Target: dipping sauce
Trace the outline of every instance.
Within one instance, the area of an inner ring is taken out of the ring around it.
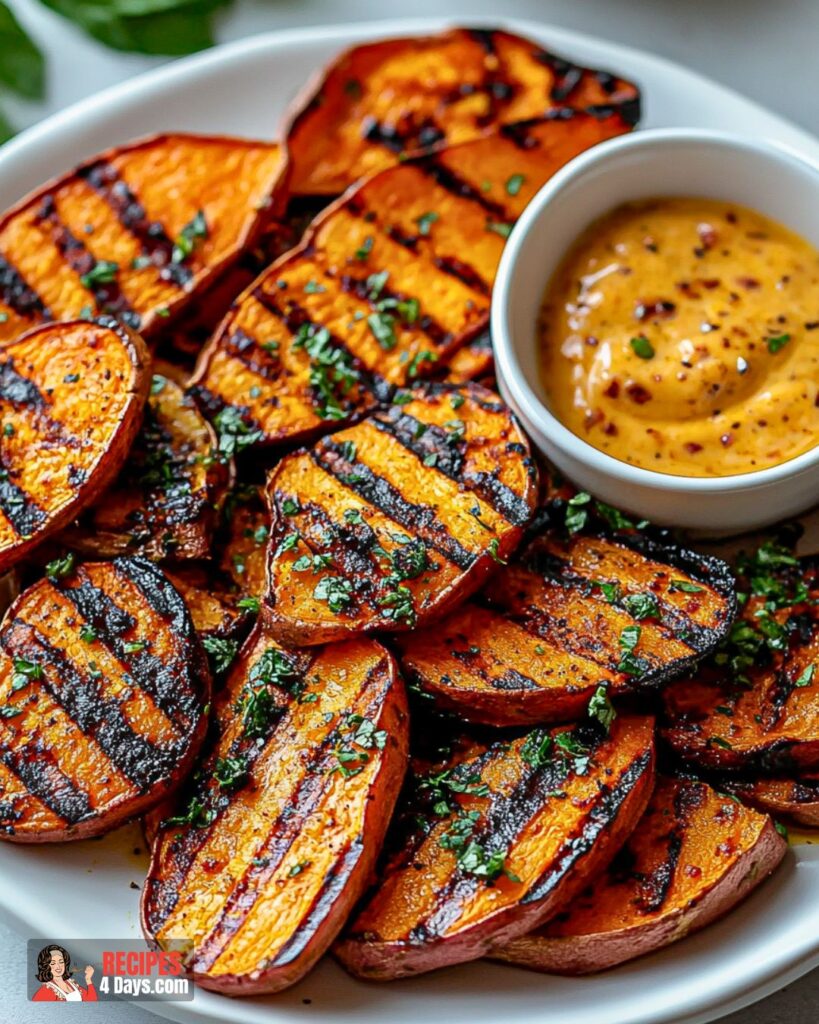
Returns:
[[[545,294],[540,326],[542,376],[553,413],[576,434],[607,454],[634,465],[676,475],[715,477],[740,474],[774,466],[806,452],[819,443],[819,251],[790,230],[747,208],[704,199],[665,198],[620,206],[586,230],[558,268]]]

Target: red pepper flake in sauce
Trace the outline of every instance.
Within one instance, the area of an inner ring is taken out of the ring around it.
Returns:
[[[676,304],[670,300],[662,299],[654,299],[637,302],[634,313],[636,319],[641,322],[649,320],[654,321],[667,320],[674,316],[676,312]]]

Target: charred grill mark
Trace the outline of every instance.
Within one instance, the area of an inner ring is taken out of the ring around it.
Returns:
[[[282,966],[295,960],[302,954],[347,884],[350,875],[360,857],[363,850],[363,839],[359,836],[353,842],[347,841],[342,852],[337,856],[332,866],[325,875],[320,888],[316,893],[307,912],[303,915],[291,938],[277,953],[273,962],[277,966]]]
[[[343,274],[338,280],[343,291],[349,294],[353,294],[360,299],[368,303],[374,309],[378,309],[378,304],[386,300],[391,300],[396,302],[409,300],[414,297],[394,291],[385,287],[380,289],[376,298],[367,279],[356,278],[349,274]],[[422,314],[412,326],[416,329],[420,329],[432,342],[435,347],[442,347],[451,343],[453,336],[440,324],[427,314]]]
[[[470,834],[472,839],[488,850],[503,848],[512,849],[521,833],[554,791],[559,790],[569,776],[571,763],[566,759],[555,758],[545,765],[536,769],[525,765],[517,782],[508,793],[494,796],[491,803],[477,828]],[[436,892],[434,906],[420,926],[427,937],[440,936],[458,920],[466,903],[483,884],[479,879],[455,869],[449,876],[447,882]],[[547,889],[539,896],[533,896],[533,887],[523,898],[523,903],[542,898]],[[501,758],[508,756],[504,744],[494,756]],[[567,853],[572,852],[573,844],[569,841]],[[417,941],[417,935],[406,937]],[[542,878],[534,886],[542,886]]]
[[[490,680],[490,684],[494,689],[506,691],[536,691],[540,689],[539,685],[532,679],[524,675],[515,669],[510,668],[505,670],[503,674]]]
[[[663,861],[648,875],[634,875],[640,884],[640,894],[637,901],[639,912],[645,914],[653,914],[661,910],[668,896],[677,868],[686,830],[689,828],[691,815],[703,802],[705,790],[700,784],[692,782],[681,782],[674,795],[674,818],[669,831],[664,838],[667,842],[666,855]]]
[[[18,315],[30,319],[51,319],[51,313],[41,298],[25,280],[17,269],[7,258],[0,254],[0,300]]]
[[[494,475],[484,472],[465,472],[465,457],[468,450],[468,442],[454,440],[455,435],[436,425],[423,423],[394,405],[386,410],[375,414],[371,421],[376,428],[388,434],[423,462],[434,457],[434,469],[474,492],[508,522],[517,526],[524,526],[531,518],[531,509],[524,499],[516,494]]]
[[[427,149],[445,140],[446,134],[429,115],[419,120],[413,112],[408,111],[401,114],[397,123],[388,123],[380,121],[372,115],[365,116],[361,123],[361,133],[363,138],[372,143],[383,146],[398,156],[408,150]]]
[[[333,348],[341,351],[352,363],[357,383],[365,393],[369,393],[381,402],[389,402],[395,389],[382,376],[366,368],[360,359],[346,345],[343,340],[319,323],[312,321],[306,311],[291,299],[287,299],[287,308],[283,309],[275,301],[260,285],[253,292],[254,298],[270,312],[281,320],[292,335],[296,335],[302,326],[319,330],[326,330]]]
[[[21,747],[10,747],[6,738],[0,738],[0,759],[6,767],[18,777],[28,791],[56,814],[70,824],[75,824],[92,814],[90,795],[80,789],[58,767],[51,752],[43,746],[41,740],[35,738]]]
[[[42,201],[37,217],[39,223],[49,225],[53,243],[69,267],[81,278],[91,273],[97,264],[95,257],[64,223],[59,215],[53,195],[47,195]],[[116,278],[109,282],[93,282],[88,286],[83,284],[92,294],[99,310],[118,316],[129,326],[136,330],[140,327],[141,321],[122,292]]]
[[[578,857],[586,853],[613,824],[623,804],[639,780],[649,768],[652,760],[651,751],[647,751],[638,758],[631,762],[614,787],[606,785],[601,800],[594,803],[590,813],[582,827],[580,834],[567,840],[554,862],[555,867],[546,870],[521,901],[527,903],[541,900],[573,866]]]
[[[128,653],[123,635],[136,626],[136,619],[116,604],[105,592],[94,585],[81,566],[71,579],[55,581],[53,585],[72,603],[84,620],[96,629],[98,639],[124,667],[126,675],[151,697],[180,733],[186,733],[193,727],[200,714],[199,695],[193,690],[185,661],[179,655],[169,664],[145,650]],[[129,573],[122,569],[142,561],[137,559],[117,559],[113,564],[127,578],[136,584],[155,612],[163,618],[169,631],[181,646],[188,647],[192,641],[190,622],[186,610],[178,615],[163,614],[165,603],[163,592],[171,586],[163,574],[164,586],[156,580],[157,571],[152,567],[151,574]],[[153,594],[154,602],[147,598],[145,583],[146,575],[149,583],[147,590]],[[134,575],[143,582],[141,587]]]
[[[454,256],[436,256],[432,260],[435,267],[443,272],[457,279],[470,288],[488,297],[491,293],[491,285],[483,279],[474,268],[464,261]]]
[[[0,363],[0,399],[18,407],[28,407],[33,409],[42,410],[46,405],[44,397],[35,383],[28,378],[20,374],[15,368],[13,359],[8,358]]]
[[[255,374],[267,380],[276,379],[282,377],[282,368],[281,361],[275,353],[266,351],[255,338],[250,336],[240,329],[236,329],[224,340],[224,347],[249,370]]]
[[[211,931],[199,944],[196,955],[196,967],[200,970],[208,970],[224,951],[251,911],[259,894],[282,863],[301,831],[305,822],[318,806],[326,790],[335,747],[340,738],[341,728],[340,724],[329,732],[316,750],[294,790],[288,805],[270,825],[267,834],[241,879],[236,882]],[[370,670],[355,698],[355,704],[366,701],[363,717],[377,720],[384,697],[390,685],[389,673],[385,672],[386,659],[380,659]]]
[[[457,197],[467,199],[478,205],[491,220],[506,221],[510,219],[510,214],[502,204],[490,199],[482,192],[460,177],[453,171],[440,162],[437,156],[420,157],[414,164],[438,185]]]
[[[185,736],[171,746],[159,747],[133,731],[126,719],[118,701],[103,695],[97,682],[84,675],[68,657],[64,650],[55,647],[33,626],[18,618],[0,637],[0,644],[11,658],[22,658],[42,666],[43,673],[40,684],[62,708],[79,730],[92,742],[96,742],[117,770],[143,792],[160,780],[171,776],[186,743]]]
[[[194,276],[191,268],[181,263],[174,263],[172,258],[174,245],[161,223],[149,220],[143,206],[113,165],[102,162],[98,162],[79,170],[78,175],[104,199],[114,213],[122,227],[140,243],[141,251],[158,269],[160,278],[183,288],[189,286]]]
[[[335,477],[346,487],[374,506],[385,515],[416,534],[430,545],[433,549],[463,570],[469,569],[479,556],[468,551],[450,534],[440,519],[438,510],[433,506],[416,504],[409,501],[386,479],[376,474],[365,464],[346,458],[344,448],[328,437],[319,446],[309,451],[310,456],[317,465]]]
[[[629,127],[636,127],[641,117],[641,99],[639,95],[608,104],[592,104],[584,108],[585,112],[601,120],[618,114]]]
[[[47,514],[31,497],[25,490],[16,484],[5,475],[0,479],[0,510],[9,522],[19,538],[28,538],[39,530],[47,520]],[[4,470],[5,474],[9,472]]]

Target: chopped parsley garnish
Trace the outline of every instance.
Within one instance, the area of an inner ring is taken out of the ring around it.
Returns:
[[[508,564],[508,560],[504,559],[499,556],[499,539],[495,537],[490,539],[488,549],[490,556],[497,564],[502,565]]]
[[[518,173],[507,178],[506,187],[505,185],[507,194],[511,196],[517,196],[526,180],[525,175]]]
[[[809,686],[813,679],[815,671],[815,665],[811,664],[805,668],[798,678],[794,682],[794,687],[800,688]]]
[[[589,510],[587,506],[591,503],[591,496],[586,492],[580,492],[568,500],[566,504],[565,519],[565,524],[566,528],[570,534],[576,533],[585,527],[588,520]]]
[[[779,335],[773,336],[767,338],[767,346],[770,353],[774,354],[781,350],[790,340],[790,334],[784,333]]]
[[[54,581],[67,577],[73,572],[76,561],[76,556],[73,552],[69,552],[64,556],[51,561],[45,566],[45,574],[48,579]]]
[[[95,285],[106,284],[112,283],[116,280],[119,269],[118,263],[106,260],[99,260],[94,265],[87,273],[81,275],[80,280],[83,287],[92,290]]]
[[[367,236],[361,246],[355,251],[354,256],[356,260],[363,261],[367,260],[372,250],[374,242],[372,236]]]
[[[597,720],[607,733],[616,717],[616,711],[609,697],[606,685],[599,685],[590,700],[587,709],[589,717]]]
[[[31,680],[38,680],[43,678],[43,669],[41,665],[26,659],[20,658],[13,659],[14,673],[11,683],[12,690],[17,690],[28,684]]]
[[[315,394],[319,416],[325,420],[341,420],[348,414],[346,410],[340,402],[349,392],[360,377],[354,366],[353,357],[343,349],[334,344],[329,331],[309,324],[302,324],[293,343],[295,349],[303,348],[310,358],[309,383]]]
[[[652,359],[655,355],[655,350],[648,338],[643,335],[630,338],[630,345],[635,354],[640,358],[646,360]]]
[[[428,350],[421,350],[414,355],[410,361],[407,371],[407,375],[409,379],[415,379],[419,374],[424,363],[434,363],[438,361],[438,354]],[[399,402],[396,396],[393,402]],[[410,396],[408,401],[412,401],[412,396]]]
[[[415,219],[415,222],[418,227],[419,234],[422,236],[429,236],[432,224],[439,219],[439,214],[433,211],[429,211],[421,215]]]
[[[229,669],[238,652],[239,646],[238,641],[232,639],[206,636],[201,640],[208,657],[211,669],[215,675],[222,675]]]
[[[245,597],[238,601],[237,606],[238,610],[246,611],[252,614],[258,614],[260,610],[260,599],[257,597]]]
[[[514,225],[510,223],[496,221],[489,219],[486,222],[486,229],[487,231],[496,233],[504,239],[508,239]]]
[[[397,345],[397,338],[395,332],[395,317],[388,313],[378,312],[374,312],[367,316],[367,321],[369,328],[381,347],[386,350],[391,350]]]
[[[698,593],[703,592],[705,588],[701,586],[685,580],[675,579],[670,582],[668,589],[670,593],[678,592],[691,593]]]
[[[195,215],[182,229],[174,244],[172,252],[172,263],[180,264],[190,257],[199,243],[208,236],[208,229],[204,213],[200,209]]]
[[[653,594],[646,592],[626,595],[621,602],[625,609],[636,619],[640,620],[648,618],[660,618],[660,609],[656,598]]]
[[[81,628],[79,632],[80,639],[86,643],[92,643],[96,641],[98,637],[97,629],[92,624],[84,624]]]
[[[533,768],[538,769],[542,767],[551,760],[553,749],[553,742],[551,734],[545,728],[537,728],[530,733],[522,745],[520,752],[522,760]]]
[[[618,583],[602,582],[598,582],[597,585],[601,591],[606,601],[611,604],[616,603],[620,597],[620,587]]]
[[[132,641],[123,643],[123,649],[126,654],[138,653],[144,650],[148,645],[146,641]]]
[[[261,430],[251,428],[243,419],[241,414],[235,406],[226,406],[214,417],[214,424],[218,434],[217,455],[218,461],[227,462],[231,458],[260,441],[264,435]]]
[[[314,589],[313,596],[317,600],[326,602],[330,610],[337,614],[343,611],[353,603],[353,588],[350,580],[343,577],[327,575],[321,578]]]
[[[216,816],[216,810],[212,808],[206,808],[198,797],[192,796],[184,811],[163,821],[163,825],[171,825],[190,826],[196,828],[203,828],[212,823]]]
[[[641,627],[635,624],[627,626],[621,631],[618,641],[621,653],[621,657],[617,667],[618,671],[631,676],[638,676],[645,670],[645,661],[633,654],[641,635]]]
[[[249,771],[246,757],[239,756],[224,758],[218,758],[214,764],[213,777],[220,788],[231,791],[236,789],[247,781]]]

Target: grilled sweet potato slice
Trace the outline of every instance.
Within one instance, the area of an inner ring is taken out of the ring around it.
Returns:
[[[42,842],[84,838],[104,832],[164,799],[186,776],[204,735],[210,681],[204,655],[183,601],[159,569],[143,559],[121,558],[109,563],[88,563],[75,567],[71,558],[49,566],[52,574],[27,589],[10,608],[0,629],[0,838],[24,842]]]
[[[583,714],[591,695],[603,684],[614,696],[659,684],[687,670],[725,636],[731,624],[735,601],[731,573],[723,562],[634,534],[608,535],[590,526],[570,534],[554,518],[551,526],[530,531],[530,540],[505,568],[496,573],[480,596],[424,630],[396,639],[406,677],[443,707],[475,722],[499,726],[568,720]]]
[[[166,570],[166,574],[185,602],[191,615],[194,627],[201,638],[230,638],[240,632],[246,619],[245,609],[240,606],[241,595],[233,590],[230,584],[208,566],[190,564],[178,567],[172,572]]]
[[[265,592],[267,543],[270,535],[270,513],[264,500],[264,496],[257,487],[240,487],[235,489],[225,504],[225,515],[227,519],[226,535],[220,551],[220,568],[227,575],[244,598],[262,598]]]
[[[505,949],[492,955],[506,962],[547,972],[572,975],[603,970],[662,948],[703,927],[730,911],[773,871],[786,853],[787,843],[778,833],[771,819],[722,796],[701,781],[661,778],[644,816],[607,871],[595,879],[587,891],[574,900],[570,908],[542,928],[510,942]]]
[[[653,721],[649,718],[616,718],[608,736],[587,726],[553,733],[540,729],[516,740],[475,747],[473,754],[418,780],[417,793],[406,810],[409,835],[387,862],[374,892],[335,948],[342,965],[359,977],[385,981],[485,956],[557,913],[605,866],[630,833],[645,808],[653,786]]]
[[[721,780],[720,787],[751,807],[808,828],[819,828],[819,773],[803,773],[799,778],[785,778],[729,779]]]
[[[712,771],[737,771],[790,774],[819,769],[819,559],[805,560],[778,585],[774,597],[767,581],[760,593],[751,594],[731,632],[726,649],[694,677],[670,686],[663,694],[665,712],[662,735],[680,758]]]
[[[500,30],[455,28],[436,36],[386,40],[360,45],[342,54],[300,96],[285,132],[293,165],[291,190],[294,195],[337,195],[362,176],[394,164],[409,152],[427,151],[440,143],[460,143],[482,134],[487,128],[538,117],[555,108],[590,110],[600,115],[617,108],[632,125],[639,119],[640,103],[637,87],[607,73],[579,67],[528,40]]]
[[[150,379],[147,369],[148,355],[141,338],[111,321],[110,325],[79,322],[42,326],[0,349],[0,416],[4,425],[0,441],[0,572],[68,523],[103,490],[121,468],[139,426]]]
[[[446,371],[446,379],[455,383],[463,383],[470,380],[484,381],[494,375],[494,357],[490,335],[487,331],[454,353],[450,359]]]
[[[306,973],[330,944],[366,885],[400,788],[407,759],[407,712],[404,692],[392,657],[377,642],[358,640],[298,654],[282,651],[262,628],[256,627],[215,706],[220,736],[203,764],[186,807],[158,834],[142,904],[144,930],[150,942],[163,948],[181,948],[190,974],[203,987],[231,994],[274,992],[290,985]]]
[[[490,571],[515,548],[534,507],[537,484],[527,442],[507,408],[496,395],[475,384],[458,387],[442,383],[421,386],[403,396],[410,400],[381,409],[358,425],[319,441],[314,447],[285,457],[268,477],[267,495],[272,517],[266,602],[262,610],[280,642],[310,645],[374,630],[404,630],[430,621],[474,591]]]
[[[629,128],[617,113],[601,119],[579,113],[569,120],[542,119],[389,169],[364,182],[321,214],[298,247],[271,265],[236,302],[201,355],[192,381],[198,398],[211,416],[230,406],[260,443],[281,443],[310,438],[389,399],[394,388],[443,366],[451,353],[486,330],[492,282],[509,228],[544,181],[578,152]]]
[[[63,537],[66,544],[84,553],[104,557],[135,553],[156,560],[182,561],[210,557],[217,509],[229,481],[229,461],[218,458],[216,434],[179,383],[164,374],[154,373],[141,429],[121,476]]]
[[[135,142],[94,157],[74,171],[38,189],[0,219],[0,340],[12,338],[36,323],[85,315],[111,314],[149,338],[162,329],[254,239],[276,207],[268,207],[285,160],[276,144],[219,137],[167,134]]]

